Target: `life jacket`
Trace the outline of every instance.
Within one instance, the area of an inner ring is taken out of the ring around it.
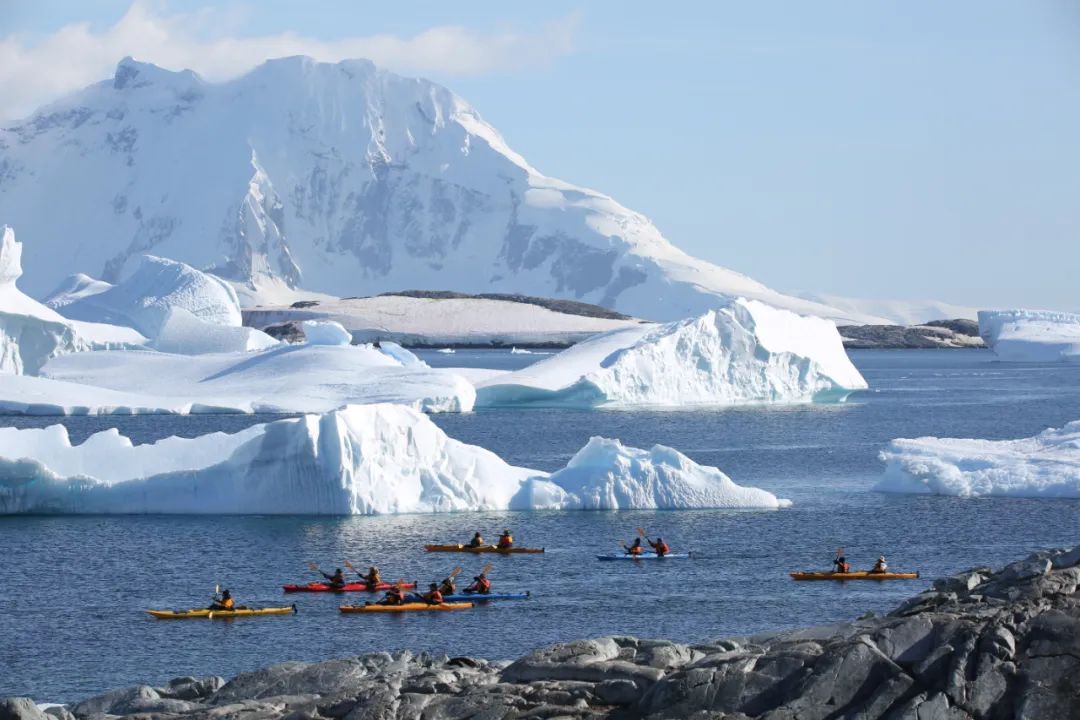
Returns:
[[[513,544],[513,540],[512,536],[508,535],[503,535],[499,537],[498,546],[504,548],[510,548]]]
[[[425,595],[425,600],[430,604],[440,604],[444,602],[444,598],[442,593],[437,589],[430,592]]]
[[[223,599],[220,604],[224,609],[228,610],[232,610],[234,607],[234,601],[232,597],[228,597]]]
[[[665,555],[670,552],[670,548],[667,543],[662,542],[657,544],[653,545],[654,548],[659,555]]]
[[[630,546],[628,550],[629,554],[634,555],[639,555],[643,553],[643,546],[636,544],[631,546]]]
[[[483,545],[484,541],[482,537],[476,536],[469,542],[468,547],[479,547]]]
[[[486,577],[480,576],[476,581],[475,586],[478,591],[483,594],[486,594],[490,592],[492,586],[490,581]]]
[[[369,572],[365,578],[366,582],[370,585],[377,585],[381,583],[381,576],[380,571],[376,570],[373,572]]]

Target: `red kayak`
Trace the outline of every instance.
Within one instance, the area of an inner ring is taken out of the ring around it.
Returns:
[[[385,591],[397,586],[397,583],[379,583],[373,588],[366,583],[361,582],[347,583],[343,586],[336,588],[325,582],[314,582],[303,585],[289,584],[283,585],[284,592],[340,592]],[[416,589],[416,582],[411,583],[405,583],[400,586],[404,589]]]

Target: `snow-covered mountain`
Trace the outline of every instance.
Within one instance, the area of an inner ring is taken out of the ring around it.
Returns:
[[[879,322],[879,318],[781,294],[739,273],[691,257],[670,244],[648,219],[601,194],[541,175],[465,102],[438,84],[394,75],[360,59],[331,65],[295,57],[269,61],[236,80],[212,85],[190,71],[174,72],[124,58],[113,77],[46,107],[26,121],[0,131],[0,220],[15,226],[26,243],[29,271],[21,281],[28,292],[40,298],[76,271],[115,283],[125,266],[144,253],[179,260],[232,281],[247,304],[292,298],[294,288],[350,297],[408,288],[521,293],[584,300],[644,318],[666,320],[699,314],[715,304],[717,295],[738,295],[848,323]]]

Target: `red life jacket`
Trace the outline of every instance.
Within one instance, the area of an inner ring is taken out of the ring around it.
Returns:
[[[639,545],[633,545],[629,547],[628,552],[633,555],[639,555],[643,553],[643,548]]]
[[[441,592],[437,589],[428,593],[425,598],[429,604],[440,604],[444,602],[444,598]]]
[[[491,582],[485,577],[480,577],[476,582],[476,586],[480,593],[486,593],[490,592],[491,586]]]
[[[664,555],[669,554],[670,550],[669,546],[665,543],[660,543],[654,547],[658,554]]]

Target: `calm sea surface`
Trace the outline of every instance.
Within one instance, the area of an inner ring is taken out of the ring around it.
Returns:
[[[928,585],[930,578],[978,564],[1000,564],[1036,548],[1080,543],[1080,501],[891,496],[871,491],[883,468],[876,454],[892,438],[928,435],[1003,438],[1026,436],[1080,417],[1080,366],[1003,365],[981,351],[862,351],[851,355],[873,388],[841,406],[647,412],[546,410],[492,411],[432,417],[450,436],[491,449],[511,463],[550,470],[558,468],[593,435],[616,437],[634,446],[671,445],[699,462],[718,466],[741,484],[763,487],[794,502],[793,508],[773,512],[473,513],[460,515],[338,518],[286,517],[0,517],[0,695],[29,695],[40,701],[67,701],[135,682],[156,683],[181,674],[231,674],[287,659],[310,660],[401,648],[510,659],[545,643],[606,634],[632,634],[691,641],[848,619],[869,610],[883,611]],[[393,578],[435,580],[459,562],[471,576],[488,559],[422,553],[424,542],[465,540],[476,528],[492,536],[509,526],[522,544],[547,547],[547,554],[493,559],[496,589],[531,590],[534,598],[457,613],[370,617],[338,614],[339,596],[281,594],[280,584],[314,579],[306,564],[378,563]],[[113,425],[142,443],[173,434],[191,436],[216,430],[233,431],[268,418],[211,415],[190,417],[0,418],[0,424],[33,427],[63,421],[76,441]],[[242,604],[298,604],[298,615],[222,622],[151,620],[142,609],[204,606],[216,583],[231,588]],[[793,584],[786,572],[796,569],[826,569],[838,544],[859,567],[885,552],[894,568],[920,570],[924,580],[878,584]],[[702,557],[659,564],[599,563],[594,555],[613,551],[640,526]],[[517,368],[542,356],[460,350],[454,354],[423,353],[432,365]]]

